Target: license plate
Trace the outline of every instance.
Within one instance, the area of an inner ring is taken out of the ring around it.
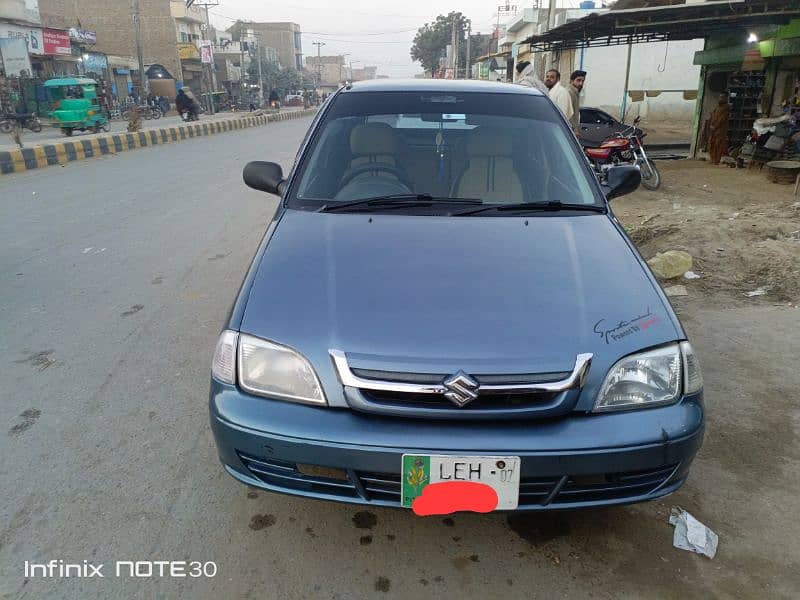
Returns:
[[[414,455],[404,454],[402,458],[402,506],[413,509],[418,514],[447,514],[458,511],[488,512],[492,510],[515,510],[518,505],[520,473],[520,458],[516,456],[464,456],[442,455]],[[492,506],[495,496],[482,486],[488,486],[496,495],[496,505]]]

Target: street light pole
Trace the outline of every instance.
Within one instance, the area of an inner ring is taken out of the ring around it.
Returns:
[[[256,50],[256,58],[258,66],[259,88],[259,108],[263,107],[264,103],[263,77],[262,70],[262,66],[261,45],[262,41],[260,35],[256,34],[255,36],[257,41]]]
[[[149,92],[149,82],[146,77],[144,69],[144,63],[141,37],[140,18],[140,5],[139,0],[133,0],[132,8],[135,38],[136,51],[137,55],[140,81],[139,92],[139,103],[146,99]]]

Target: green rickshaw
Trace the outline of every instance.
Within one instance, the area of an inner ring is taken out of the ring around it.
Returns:
[[[96,80],[85,78],[60,78],[47,80],[44,84],[51,110],[49,115],[52,120],[52,126],[60,128],[65,136],[71,136],[74,130],[84,131],[90,130],[96,133],[109,130],[108,120],[104,114],[98,98],[96,88],[97,84]]]

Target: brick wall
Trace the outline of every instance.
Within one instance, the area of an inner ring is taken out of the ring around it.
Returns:
[[[97,44],[93,47],[94,51],[115,55],[136,57],[136,50],[130,0],[39,0],[39,9],[43,26],[66,28],[77,27],[80,21],[80,29],[97,31]],[[175,22],[170,13],[170,0],[140,0],[141,30],[144,61],[146,65],[157,63],[167,68],[177,80],[183,78],[177,53],[177,39]]]

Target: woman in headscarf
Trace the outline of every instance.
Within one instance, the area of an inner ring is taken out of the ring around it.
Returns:
[[[717,106],[712,113],[710,119],[708,149],[712,164],[719,165],[722,156],[726,153],[728,146],[728,124],[730,116],[730,110],[727,93],[722,93]]]

